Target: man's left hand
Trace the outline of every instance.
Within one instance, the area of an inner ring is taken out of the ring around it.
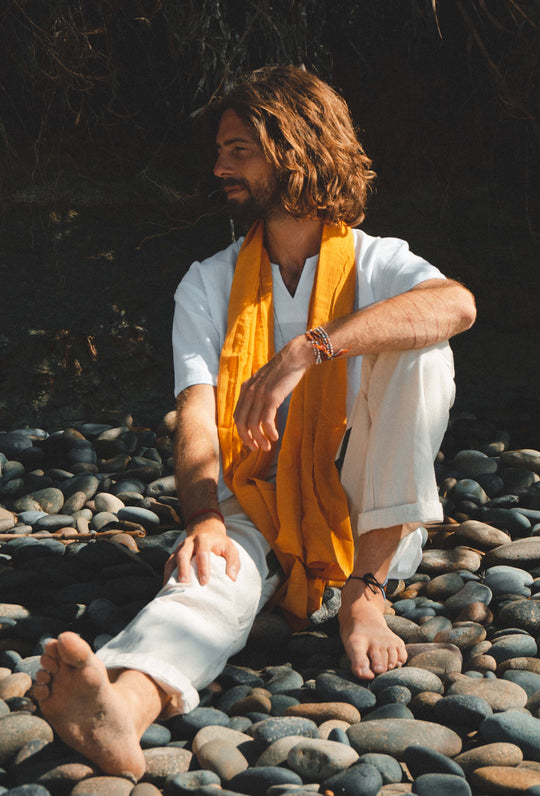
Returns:
[[[277,411],[288,395],[292,392],[308,369],[314,362],[313,350],[310,342],[302,334],[288,343],[247,381],[243,383],[234,416],[240,438],[245,445],[252,450],[269,451],[279,437],[276,422]]]

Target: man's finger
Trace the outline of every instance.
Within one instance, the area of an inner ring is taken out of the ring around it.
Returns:
[[[231,580],[236,581],[240,568],[240,559],[238,551],[235,545],[231,542],[223,553],[226,563],[226,573],[230,578]]]
[[[194,544],[192,539],[188,537],[179,548],[176,554],[176,558],[178,570],[178,579],[180,583],[189,583],[191,580],[191,561],[193,554]]]
[[[208,583],[210,575],[210,555],[208,551],[199,547],[196,554],[196,558],[199,581],[201,585],[205,585]]]

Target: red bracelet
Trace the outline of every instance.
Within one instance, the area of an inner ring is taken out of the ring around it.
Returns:
[[[186,528],[190,525],[192,521],[198,517],[208,514],[213,514],[217,516],[225,524],[225,519],[222,513],[217,509],[211,508],[203,509],[193,513],[184,523],[184,528]]]

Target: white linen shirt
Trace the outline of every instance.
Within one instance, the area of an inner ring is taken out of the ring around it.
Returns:
[[[194,262],[180,283],[175,293],[175,309],[172,334],[175,381],[175,396],[188,387],[196,384],[217,385],[220,354],[225,341],[229,298],[233,279],[235,265],[243,237],[225,249],[201,262]],[[353,229],[357,273],[354,309],[359,309],[408,291],[425,280],[445,277],[436,267],[410,252],[407,242],[394,238],[373,237],[358,229]],[[295,294],[291,296],[282,279],[278,265],[272,264],[275,350],[279,350],[292,338],[306,331],[309,303],[318,259],[317,255],[306,260]],[[348,358],[347,413],[351,410],[360,385],[362,356]],[[281,437],[285,424],[288,400],[278,413],[278,427]],[[218,500],[224,500],[231,494],[225,485],[220,474],[218,484]]]

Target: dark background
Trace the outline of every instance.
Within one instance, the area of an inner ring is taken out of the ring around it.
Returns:
[[[13,0],[0,9],[0,208],[0,428],[7,429],[23,424],[54,428],[82,419],[97,419],[102,409],[131,410],[138,423],[153,423],[173,405],[170,329],[175,286],[192,260],[204,258],[231,241],[228,219],[216,196],[198,121],[207,102],[244,70],[271,63],[303,63],[339,89],[349,103],[362,140],[379,176],[364,225],[368,233],[404,237],[415,251],[470,287],[477,297],[479,316],[476,328],[455,340],[458,393],[456,409],[491,418],[501,427],[540,437],[539,174],[540,139],[538,74],[540,3],[517,0],[459,0],[451,3],[351,0],[220,0],[152,0],[123,3],[101,0]]]

